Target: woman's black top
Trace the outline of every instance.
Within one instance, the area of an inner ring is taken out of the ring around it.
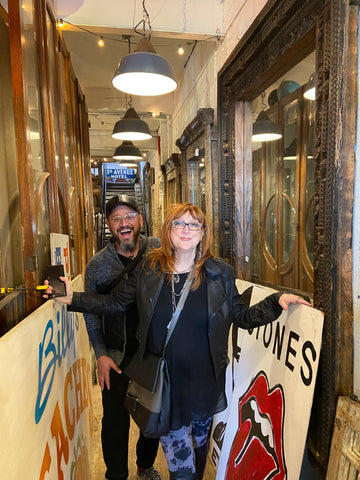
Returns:
[[[171,430],[176,430],[188,424],[193,420],[205,420],[214,414],[226,409],[226,400],[224,392],[225,384],[225,372],[217,380],[215,377],[208,336],[207,291],[205,278],[199,288],[195,291],[190,290],[169,342],[166,348],[165,355],[168,365],[171,384],[171,407],[172,411]],[[172,315],[172,302],[171,285],[165,279],[154,313],[149,330],[146,349],[150,352],[158,354],[162,353],[167,331],[167,327]],[[179,294],[186,280],[188,273],[179,274],[179,282],[174,284],[175,292]],[[177,295],[176,303],[180,300]]]

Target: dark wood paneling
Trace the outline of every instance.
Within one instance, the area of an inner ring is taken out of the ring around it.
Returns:
[[[325,313],[323,344],[309,434],[309,450],[319,464],[326,470],[334,418],[337,394],[352,391],[352,306],[351,293],[352,289],[351,266],[352,262],[351,237],[353,186],[355,108],[357,104],[356,91],[357,27],[357,7],[351,7],[351,21],[349,25],[349,3],[344,0],[281,0],[267,2],[266,6],[242,40],[219,75],[219,83],[220,189],[220,254],[234,265],[237,265],[236,240],[246,226],[235,229],[236,222],[232,221],[236,195],[235,158],[235,130],[234,121],[237,102],[251,101],[273,82],[316,47],[317,56],[317,88],[315,134],[315,154],[316,170],[314,214],[315,227],[314,250],[314,305]]]

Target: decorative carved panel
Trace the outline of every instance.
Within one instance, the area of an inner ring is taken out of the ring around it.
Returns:
[[[351,278],[351,229],[353,193],[353,142],[352,134],[356,115],[350,108],[356,104],[356,86],[351,85],[350,66],[356,63],[356,55],[348,51],[349,17],[356,26],[357,7],[352,7],[354,14],[349,16],[349,3],[344,0],[269,0],[219,75],[219,94],[220,214],[220,255],[234,265],[238,267],[238,237],[252,234],[245,229],[245,224],[238,225],[236,197],[244,198],[246,190],[246,174],[239,183],[238,176],[242,175],[235,167],[235,152],[237,166],[249,153],[243,145],[241,154],[235,151],[236,129],[234,123],[239,104],[253,101],[257,96],[316,47],[317,67],[317,90],[315,126],[316,164],[315,200],[314,275],[314,305],[325,312],[325,317],[322,354],[320,362],[308,443],[309,450],[325,470],[328,459],[337,395],[351,393],[352,383]],[[244,202],[246,211],[241,215],[242,219],[251,218],[251,201]],[[344,149],[344,141],[349,136],[348,149]],[[341,194],[343,182],[346,186],[346,195]],[[354,32],[353,45],[357,45],[357,36]],[[348,287],[346,293],[342,286],[345,282]],[[344,113],[344,97],[348,107]],[[349,268],[343,268],[344,259]],[[249,244],[245,236],[243,244]]]
[[[218,206],[219,190],[218,175],[217,132],[214,126],[214,110],[211,108],[200,108],[196,116],[185,129],[176,143],[181,152],[182,158],[181,170],[182,174],[182,180],[181,201],[192,201],[205,210],[207,218],[212,225],[214,234],[213,252],[217,255],[219,254],[219,239]],[[202,196],[198,189],[202,186],[202,191],[207,194]],[[200,172],[200,159],[204,166]],[[196,185],[191,186],[195,181]]]

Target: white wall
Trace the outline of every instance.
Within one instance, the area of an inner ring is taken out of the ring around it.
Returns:
[[[224,36],[215,44],[207,42],[198,43],[190,59],[186,68],[183,83],[177,88],[175,99],[176,108],[173,117],[173,145],[180,136],[184,129],[196,115],[199,108],[215,108],[215,124],[217,112],[217,77],[218,73],[242,37],[249,28],[259,13],[267,2],[266,0],[224,0],[223,16],[224,30]],[[210,47],[213,51],[211,55],[207,51]]]

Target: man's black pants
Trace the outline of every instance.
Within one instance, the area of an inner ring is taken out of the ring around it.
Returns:
[[[102,442],[103,455],[107,470],[105,476],[108,479],[126,479],[128,476],[128,450],[130,419],[129,413],[125,409],[123,405],[129,379],[125,374],[119,374],[112,370],[110,372],[110,391],[105,386],[102,393],[103,413],[101,438]],[[148,468],[152,466],[156,457],[159,443],[158,439],[145,438],[140,432],[136,448],[137,459],[136,463],[139,468]]]

